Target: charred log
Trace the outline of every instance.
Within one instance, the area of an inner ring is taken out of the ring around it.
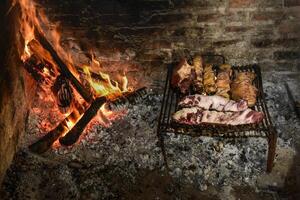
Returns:
[[[43,34],[38,31],[38,29],[35,29],[35,35],[37,39],[43,47],[45,49],[49,52],[51,56],[54,61],[59,67],[61,71],[61,75],[62,74],[67,78],[69,79],[72,84],[76,89],[81,96],[88,102],[92,102],[93,98],[92,94],[87,91],[72,73],[69,69],[68,67],[63,61],[57,53],[53,47],[45,37]]]
[[[79,138],[81,134],[86,126],[97,113],[101,106],[107,101],[106,97],[98,97],[100,98],[96,98],[87,110],[76,124],[65,136],[60,138],[59,141],[62,145],[64,145],[68,146],[74,144]]]
[[[32,77],[35,81],[39,82],[39,83],[43,81],[44,78],[42,74],[41,62],[39,62],[39,61],[34,55],[32,56],[28,59],[26,61],[24,64],[24,67],[27,71]]]
[[[69,82],[66,78],[61,75],[59,75],[56,80],[54,84],[51,89],[55,95],[58,106],[62,108],[66,108],[70,106],[72,102],[73,98],[73,93],[72,89],[69,84]]]
[[[120,97],[115,100],[109,102],[107,107],[108,107],[109,110],[113,110],[114,111],[119,110],[128,106],[129,105],[135,104],[139,102],[146,97],[147,93],[147,91],[146,87],[143,87],[133,92],[129,92],[124,94],[124,95]]]
[[[54,129],[48,133],[43,137],[33,144],[28,147],[33,152],[41,154],[47,151],[52,145],[56,140],[60,138],[60,143],[64,145],[71,145],[75,143],[79,138],[83,131],[86,126],[90,121],[97,113],[100,107],[105,103],[107,103],[109,109],[114,110],[125,107],[125,105],[138,103],[142,99],[146,96],[146,88],[142,88],[133,92],[125,94],[125,95],[116,99],[112,101],[107,101],[105,97],[101,97],[96,99],[86,111],[83,107],[79,107],[76,109],[66,118]],[[66,129],[66,124],[68,120],[72,119],[76,119],[83,113],[84,113],[82,117],[70,131],[63,137],[62,136]]]
[[[64,121],[60,123],[57,127],[48,133],[43,137],[36,142],[29,146],[30,151],[41,154],[42,153],[46,152],[52,145],[62,134],[67,126],[65,119]]]
[[[78,105],[80,104],[75,103],[75,105],[76,109],[67,117],[55,128],[49,132],[44,136],[41,138],[36,142],[29,146],[30,151],[41,154],[42,153],[46,152],[53,144],[53,143],[67,131],[67,122],[70,120],[74,121],[76,119],[85,111],[84,106]]]
[[[84,129],[90,121],[97,113],[97,112],[101,106],[105,103],[106,103],[106,98],[101,97],[96,99],[78,122],[65,136],[60,138],[59,140],[62,145],[64,145],[68,146],[73,144],[78,140]],[[110,109],[117,109],[126,105],[131,104],[135,104],[145,97],[146,93],[146,88],[142,88],[132,92],[128,93],[112,101],[109,101],[108,104]]]
[[[27,59],[24,63],[24,67],[27,71],[38,83],[43,83],[48,81],[45,80],[46,78],[43,70],[46,68],[49,72],[51,76],[54,76],[54,74],[51,69],[53,69],[52,68],[51,64],[46,61],[39,59],[37,56],[33,55],[31,57]]]

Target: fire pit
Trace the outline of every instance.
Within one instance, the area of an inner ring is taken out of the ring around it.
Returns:
[[[231,0],[220,1],[140,0],[121,1],[117,0],[88,1],[56,0],[5,0],[0,3],[0,63],[0,183],[0,199],[222,199],[298,199],[299,139],[300,122],[296,114],[299,97],[299,64],[298,3],[290,0],[274,1],[253,0],[249,1]],[[257,88],[256,105],[244,107],[245,100],[236,99],[228,88],[228,82],[223,79],[223,87],[219,92],[232,107],[227,111],[215,93],[202,92],[195,83],[218,82],[225,58],[233,73],[229,82],[233,81],[241,71],[248,72],[256,77],[249,88]],[[194,82],[185,94],[185,88],[176,87],[176,80],[170,82],[171,74],[178,71],[174,64],[181,61],[192,73],[185,80]],[[201,71],[194,62],[195,55],[202,55],[208,66],[205,73],[216,76],[200,77]],[[187,107],[182,100],[194,97],[199,102],[217,102],[206,107]],[[208,114],[219,123],[212,125],[208,118]],[[196,112],[178,117],[187,110]],[[246,110],[236,110],[238,103]],[[228,121],[228,115],[239,121]]]
[[[145,89],[141,89],[136,92],[132,91],[127,87],[128,81],[126,76],[122,77],[122,84],[119,88],[119,83],[110,79],[109,75],[100,72],[91,74],[91,66],[87,66],[79,67],[75,65],[70,57],[62,59],[61,55],[65,56],[70,54],[60,46],[58,33],[54,30],[50,30],[48,34],[52,35],[55,42],[55,47],[48,41],[42,28],[48,20],[42,12],[38,12],[37,7],[33,1],[24,0],[19,3],[22,13],[20,25],[21,27],[21,33],[24,39],[24,50],[20,58],[24,63],[26,69],[38,83],[43,84],[43,89],[47,91],[51,89],[59,107],[63,111],[67,110],[66,118],[56,127],[34,144],[30,145],[29,149],[34,152],[38,153],[42,153],[48,150],[59,138],[59,143],[68,146],[72,145],[77,142],[81,134],[87,125],[96,115],[99,110],[99,117],[104,121],[109,121],[105,115],[106,109],[114,107],[122,106],[122,104],[135,103],[145,96]],[[99,69],[94,67],[94,70],[100,70],[99,62],[92,56],[91,63],[98,64]],[[89,85],[84,86],[85,82]]]

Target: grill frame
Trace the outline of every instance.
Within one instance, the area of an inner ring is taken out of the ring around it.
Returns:
[[[168,132],[187,135],[194,137],[206,136],[224,138],[234,138],[257,137],[262,137],[268,139],[267,172],[271,172],[273,165],[275,155],[277,139],[277,133],[272,123],[268,109],[266,105],[265,96],[263,90],[262,77],[260,68],[258,64],[239,66],[232,66],[233,72],[249,71],[253,72],[257,75],[253,82],[258,90],[257,101],[253,109],[257,111],[263,112],[265,116],[263,121],[259,124],[243,125],[232,126],[224,125],[215,125],[205,124],[193,126],[175,123],[171,119],[171,115],[178,110],[178,101],[184,96],[176,89],[172,88],[171,83],[171,79],[173,70],[176,65],[171,63],[168,67],[167,77],[165,84],[163,98],[161,106],[161,111],[159,117],[157,133],[162,151],[166,168],[169,169],[164,144],[164,135]],[[225,63],[225,57],[221,55],[202,55],[203,58],[211,58],[209,57],[221,58],[221,63]],[[216,70],[218,65],[214,65],[214,69]]]

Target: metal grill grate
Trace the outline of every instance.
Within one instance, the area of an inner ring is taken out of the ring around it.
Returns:
[[[232,68],[234,72],[255,72],[256,77],[253,83],[258,90],[257,102],[253,109],[264,113],[264,118],[262,122],[258,124],[253,124],[232,126],[228,125],[216,125],[204,124],[191,126],[172,122],[172,114],[178,110],[178,102],[184,96],[170,85],[173,69],[175,65],[169,65],[168,70],[165,86],[158,126],[158,135],[160,139],[162,149],[167,167],[168,167],[167,160],[164,148],[164,134],[168,132],[172,132],[176,134],[184,134],[196,137],[199,136],[224,137],[228,138],[233,137],[264,137],[268,139],[269,148],[268,155],[267,171],[271,171],[275,153],[277,136],[276,131],[273,126],[270,117],[265,101],[263,90],[261,73],[259,65],[253,64],[255,65],[237,66],[233,66]],[[221,57],[224,64],[225,62],[224,57],[220,55],[203,55],[203,57]],[[215,71],[219,67],[214,64]],[[191,90],[189,94],[193,94]]]

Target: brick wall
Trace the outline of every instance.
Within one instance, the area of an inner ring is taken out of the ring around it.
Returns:
[[[144,76],[154,81],[161,81],[166,64],[177,59],[187,50],[193,53],[211,52],[226,55],[230,64],[260,63],[263,70],[286,71],[300,71],[300,0],[294,0],[175,0],[104,0],[100,1],[92,0],[67,0],[63,1],[55,0],[40,0],[52,20],[62,21],[63,32],[67,32],[80,41],[82,46],[87,49],[92,46],[98,48],[102,55],[108,57],[118,54],[122,58],[136,62],[139,67],[143,69]]]

